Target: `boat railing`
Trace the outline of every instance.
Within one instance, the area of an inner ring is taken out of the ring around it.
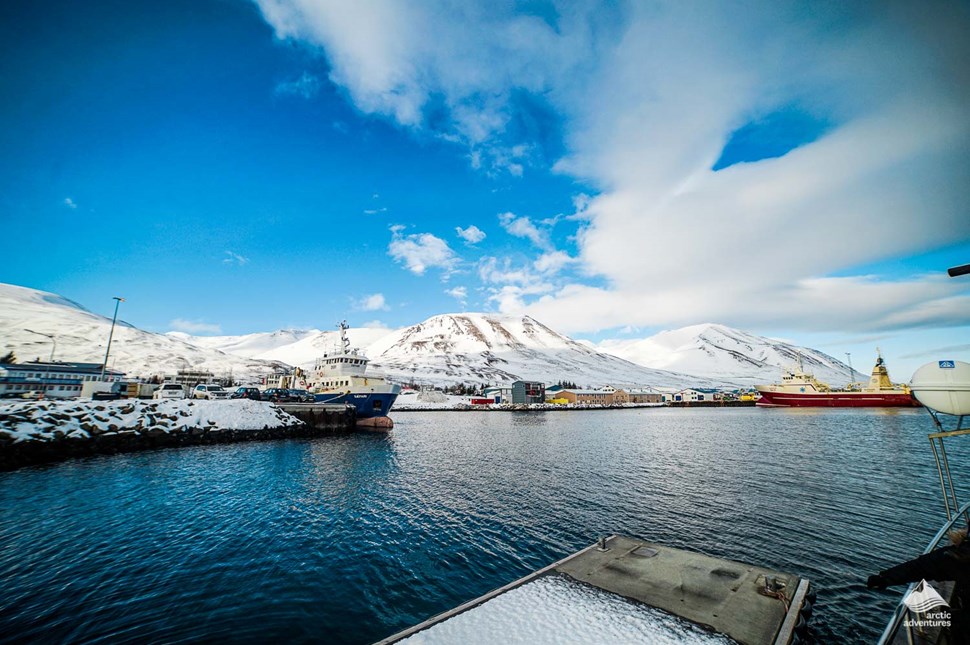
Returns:
[[[886,645],[893,643],[903,622],[911,612],[904,600],[910,595],[919,583],[914,582],[910,584],[896,608],[890,621],[879,640],[877,645]],[[932,539],[924,550],[923,555],[927,554],[934,550],[953,528],[957,521],[966,517],[970,512],[970,501],[953,514]],[[907,636],[907,643],[914,643],[911,626],[906,627],[910,632]]]
[[[951,430],[946,429],[940,419],[940,414],[926,406],[926,409],[939,431],[928,435],[932,448],[938,472],[943,499],[946,509],[947,518],[951,519],[960,515],[956,492],[943,439],[970,435],[970,428],[963,428],[964,415],[958,417],[955,429]],[[970,517],[965,510],[961,513],[970,521]]]

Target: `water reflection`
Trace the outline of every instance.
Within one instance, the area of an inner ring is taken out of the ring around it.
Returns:
[[[607,533],[622,533],[806,575],[821,586],[814,623],[820,641],[874,640],[898,595],[864,590],[865,575],[918,553],[941,521],[942,505],[926,433],[932,430],[924,411],[906,410],[649,409],[610,412],[490,413],[410,413],[398,415],[393,433],[196,448],[92,459],[0,475],[0,507],[11,510],[0,515],[0,574],[6,582],[0,620],[3,633],[48,640],[86,640],[124,636],[136,640],[218,639],[368,642],[474,597],[553,561]],[[959,480],[968,482],[968,448],[955,444],[949,455]]]

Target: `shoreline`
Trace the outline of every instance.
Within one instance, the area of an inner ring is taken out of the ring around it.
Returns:
[[[311,425],[273,405],[249,401],[199,401],[185,400],[153,401],[130,400],[108,401],[78,400],[48,401],[20,402],[0,406],[0,471],[10,471],[26,466],[56,463],[79,457],[125,453],[166,448],[324,436],[354,431],[355,415],[352,410],[318,410]]]
[[[459,404],[448,406],[430,404],[426,407],[413,406],[401,407],[393,407],[390,413],[405,412],[529,412],[611,410],[636,409],[684,408],[755,407],[755,401],[712,401],[710,402],[679,402],[655,404],[650,403],[646,404],[590,405],[514,404],[482,405]]]

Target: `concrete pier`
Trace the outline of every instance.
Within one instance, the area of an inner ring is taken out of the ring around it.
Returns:
[[[323,433],[344,432],[352,430],[356,424],[356,408],[349,405],[331,405],[311,403],[280,403],[276,405],[289,414],[297,418],[306,425]]]

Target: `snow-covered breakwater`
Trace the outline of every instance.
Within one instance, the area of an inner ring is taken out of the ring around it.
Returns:
[[[46,401],[0,403],[0,469],[7,470],[30,464],[59,461],[76,456],[134,451],[153,448],[320,435],[349,427],[345,415],[335,414],[331,427],[321,426],[311,427],[272,404],[247,400],[219,401],[186,400],[152,401],[133,400],[103,401],[80,400]]]

